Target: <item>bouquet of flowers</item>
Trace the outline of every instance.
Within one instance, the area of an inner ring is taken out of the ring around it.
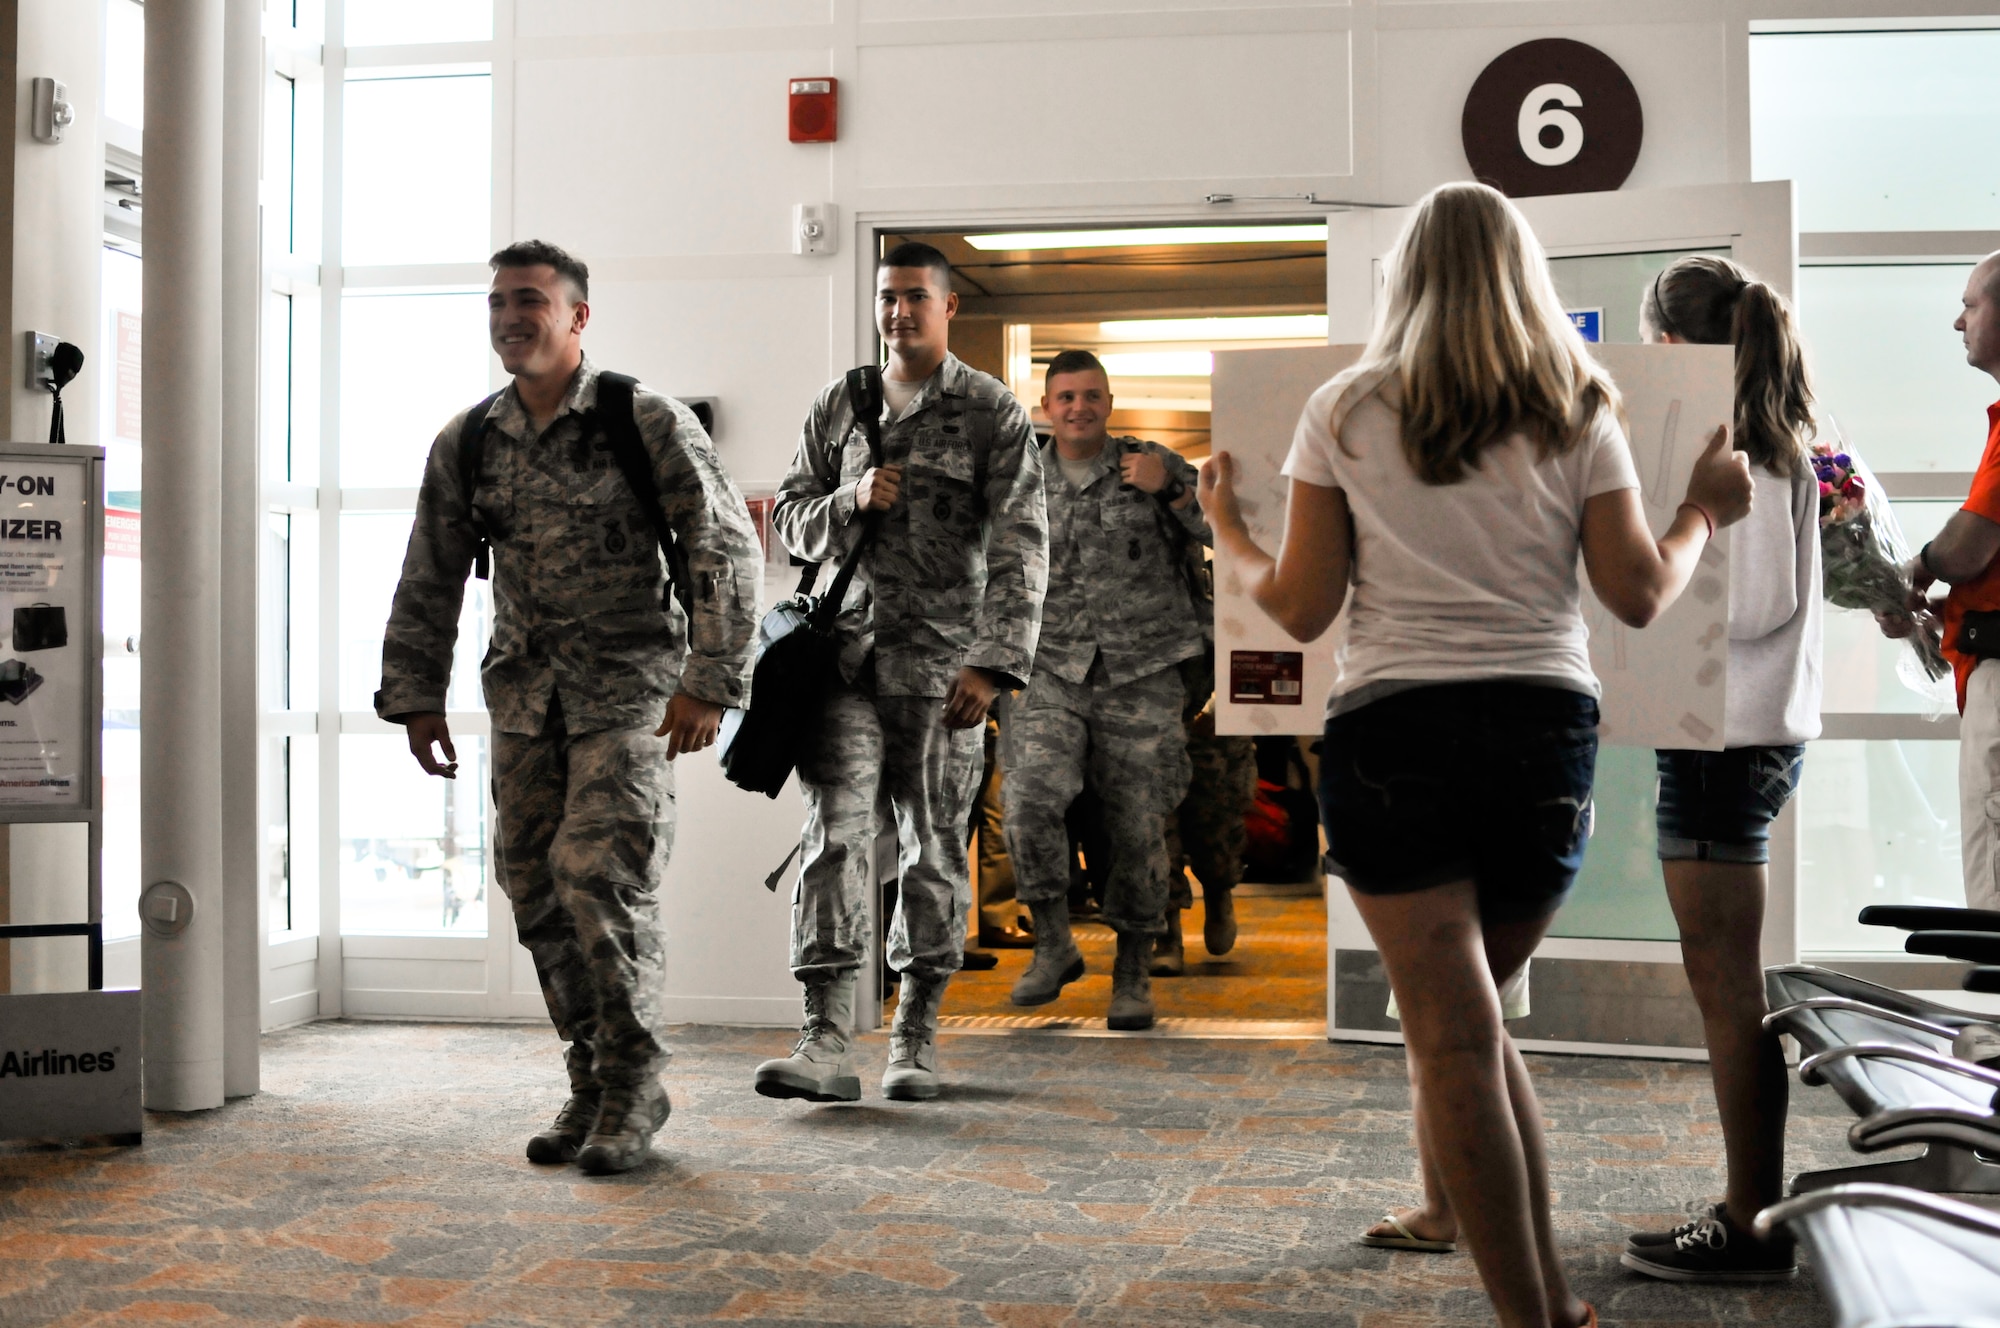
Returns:
[[[1933,613],[1907,607],[1911,584],[1905,569],[1912,555],[1880,488],[1859,458],[1816,444],[1811,457],[1818,481],[1824,596],[1832,604],[1907,622],[1912,627],[1906,637],[1927,680],[1935,682],[1951,670],[1940,649],[1942,627]]]

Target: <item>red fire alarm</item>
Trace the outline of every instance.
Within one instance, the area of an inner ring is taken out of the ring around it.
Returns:
[[[838,94],[837,79],[830,77],[791,79],[789,85],[789,140],[794,143],[813,143],[832,142],[837,139],[838,117]]]

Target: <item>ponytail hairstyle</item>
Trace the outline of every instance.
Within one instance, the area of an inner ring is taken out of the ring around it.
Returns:
[[[1798,475],[1809,460],[1808,441],[1817,434],[1812,412],[1814,398],[1790,307],[1777,292],[1729,259],[1711,255],[1695,255],[1676,260],[1657,277],[1642,303],[1642,320],[1648,328],[1693,343],[1735,346],[1735,392],[1734,446],[1773,475]]]
[[[1415,474],[1428,485],[1450,485],[1478,467],[1483,449],[1519,431],[1535,441],[1543,458],[1571,451],[1602,410],[1620,411],[1620,395],[1565,314],[1541,247],[1522,215],[1504,195],[1481,183],[1454,183],[1437,187],[1417,203],[1385,266],[1387,280],[1370,339],[1359,362],[1333,381],[1340,388],[1330,420],[1335,437],[1351,408],[1391,381],[1400,392],[1402,448]]]

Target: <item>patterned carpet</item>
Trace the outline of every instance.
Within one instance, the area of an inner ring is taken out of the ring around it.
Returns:
[[[1209,957],[1202,944],[1203,908],[1198,892],[1194,907],[1184,914],[1186,973],[1178,978],[1153,980],[1157,1012],[1164,1018],[1219,1018],[1317,1022],[1323,1032],[1326,1015],[1326,910],[1321,895],[1281,897],[1244,894],[1237,902],[1239,940],[1225,957]],[[1109,1002],[1111,969],[1116,947],[1115,933],[1100,922],[1079,922],[1073,930],[1090,971],[1053,1002],[1025,1013],[1101,1023]],[[1024,1014],[1009,1001],[1009,991],[1028,964],[1030,951],[1002,950],[996,970],[958,975],[948,989],[943,1009],[948,1016]]]
[[[948,1090],[936,1104],[885,1104],[869,1072],[864,1102],[840,1108],[769,1102],[748,1091],[751,1065],[789,1046],[782,1032],[697,1027],[682,1030],[670,1081],[677,1109],[655,1161],[627,1176],[598,1180],[526,1163],[519,1146],[553,1107],[560,1068],[551,1035],[529,1027],[323,1022],[267,1038],[263,1094],[206,1114],[153,1117],[137,1150],[0,1149],[0,1324],[562,1325],[641,1323],[1000,1325],[1331,1325],[1390,1328],[1491,1322],[1468,1257],[1381,1253],[1352,1243],[1363,1224],[1414,1193],[1402,1059],[1397,1049],[1304,1042],[1131,1041],[1013,1036],[948,1036],[941,1045]],[[1551,1121],[1565,1258],[1608,1324],[1826,1324],[1812,1281],[1751,1290],[1669,1286],[1624,1273],[1615,1263],[1622,1232],[1718,1188],[1716,1125],[1701,1065],[1531,1056]],[[1846,1113],[1822,1090],[1797,1092],[1794,1164],[1845,1162]],[[873,1067],[885,1053],[879,1033],[865,1041]]]

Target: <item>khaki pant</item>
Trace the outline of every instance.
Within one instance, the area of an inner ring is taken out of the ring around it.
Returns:
[[[1967,907],[2000,910],[2000,660],[1980,661],[1968,680],[1960,733],[1959,779],[1964,881]]]

